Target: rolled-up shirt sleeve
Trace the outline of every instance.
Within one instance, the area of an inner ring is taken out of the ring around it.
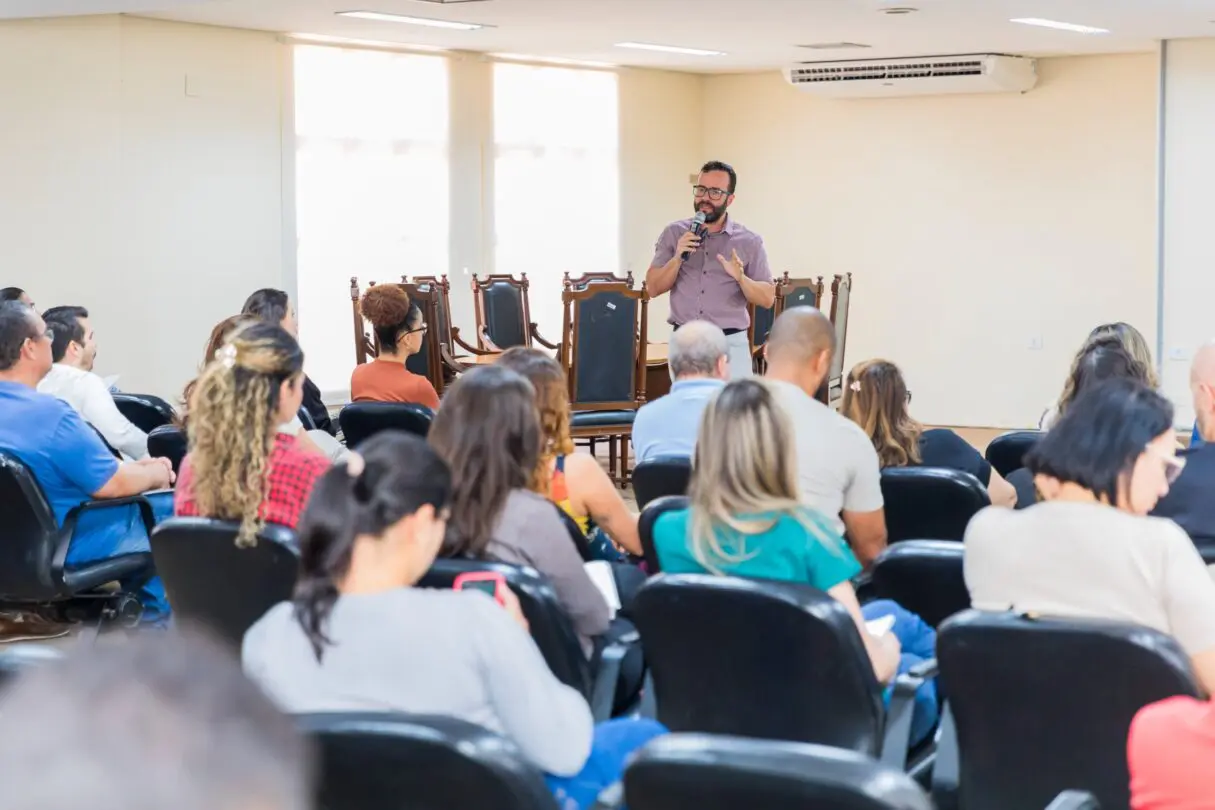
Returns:
[[[677,226],[667,226],[659,237],[656,243],[654,257],[651,263],[651,267],[660,267],[665,265],[675,256],[675,252],[678,242],[679,235]]]

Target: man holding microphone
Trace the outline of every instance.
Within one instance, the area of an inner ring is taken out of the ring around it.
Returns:
[[[752,361],[748,336],[749,317],[748,306],[771,307],[775,300],[775,290],[762,238],[728,216],[727,209],[733,203],[737,177],[733,167],[718,161],[710,161],[703,166],[693,190],[695,218],[677,221],[667,226],[657,241],[654,258],[646,276],[646,286],[651,296],[656,297],[669,291],[671,295],[669,321],[677,331],[682,324],[695,320],[707,321],[721,328],[727,336],[730,379],[736,379],[752,375]]]

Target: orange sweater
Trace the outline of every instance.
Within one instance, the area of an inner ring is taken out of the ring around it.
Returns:
[[[435,410],[439,408],[439,397],[434,387],[427,378],[408,371],[402,364],[392,361],[374,360],[356,367],[351,378],[351,401],[370,401],[411,403],[423,405]]]

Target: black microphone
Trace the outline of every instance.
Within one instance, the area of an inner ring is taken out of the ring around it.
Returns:
[[[703,237],[705,232],[706,214],[702,211],[698,211],[695,215],[691,229],[693,233],[699,237]],[[685,261],[691,256],[691,250],[687,250],[681,256],[681,261]]]

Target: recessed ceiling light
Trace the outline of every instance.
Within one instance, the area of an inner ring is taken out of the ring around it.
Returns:
[[[643,50],[698,56],[722,56],[727,54],[720,51],[685,47],[633,42],[615,43],[615,47]]]
[[[424,18],[380,12],[366,11],[343,11],[335,13],[339,16],[422,26],[456,30],[470,31],[490,27],[482,24],[475,24],[428,18]]]
[[[490,53],[489,56],[495,59],[506,61],[532,63],[539,63],[563,66],[598,68],[615,68],[619,66],[612,63],[571,59],[559,57],[542,56],[508,53]]]
[[[410,44],[395,42],[304,33],[291,33],[286,35],[290,40],[320,44],[351,45],[392,50],[401,50],[435,52],[448,52],[449,49],[437,46],[429,45]]]
[[[1104,34],[1109,33],[1109,29],[1069,23],[1039,18],[1017,18],[1009,20],[1011,22],[1021,24],[1048,28],[1082,34]]]

